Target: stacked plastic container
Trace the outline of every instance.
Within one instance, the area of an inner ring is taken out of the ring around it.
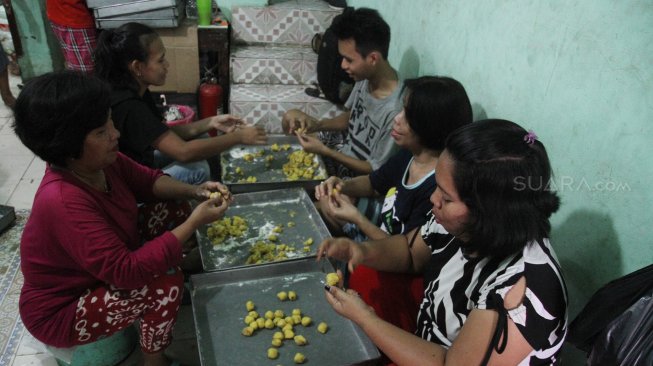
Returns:
[[[143,0],[139,1],[119,0],[87,0],[87,6],[93,10],[96,21],[96,27],[107,29],[116,28],[125,23],[130,22],[138,22],[149,26],[153,28],[166,28],[177,27],[183,16],[184,2],[181,0]]]

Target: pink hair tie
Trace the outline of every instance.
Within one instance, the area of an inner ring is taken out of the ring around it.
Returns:
[[[534,141],[536,141],[538,137],[537,136],[532,130],[529,130],[527,134],[524,136],[523,140],[529,145],[534,143]]]

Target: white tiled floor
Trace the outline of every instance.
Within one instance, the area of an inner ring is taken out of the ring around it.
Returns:
[[[12,206],[16,209],[27,209],[31,208],[35,192],[41,180],[45,167],[45,163],[26,148],[22,144],[15,134],[12,127],[12,113],[0,100],[0,204]],[[174,333],[174,342],[166,352],[173,359],[181,361],[183,365],[200,365],[191,306],[182,306]],[[15,357],[10,365],[17,366],[57,366],[55,358],[46,350],[44,345],[26,332],[21,340]],[[138,349],[120,365],[124,366],[137,365],[141,357]],[[10,76],[10,86],[15,97],[19,94],[18,84],[22,82],[19,77]]]
[[[0,102],[0,203],[11,206],[17,209],[31,208],[32,200],[43,174],[45,163],[25,147],[15,135],[11,126],[13,118],[12,113],[4,104]],[[22,82],[20,77],[10,76],[10,83],[13,94],[17,96],[19,92],[17,85]]]

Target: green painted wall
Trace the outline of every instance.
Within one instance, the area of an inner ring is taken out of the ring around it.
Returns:
[[[33,77],[55,70],[59,70],[63,69],[63,58],[57,42],[50,30],[45,11],[45,3],[41,0],[22,0],[20,1],[12,1],[12,6],[16,19],[24,54],[18,60],[21,70],[23,80],[27,80]]]
[[[596,289],[610,280],[653,263],[653,2],[641,0],[587,0],[565,1],[519,0],[457,0],[348,0],[349,5],[357,7],[367,6],[378,9],[393,29],[389,60],[406,76],[430,74],[449,75],[463,82],[473,103],[476,118],[493,117],[510,119],[536,132],[547,148],[556,174],[555,182],[562,199],[562,208],[553,218],[552,239],[567,278],[572,319]]]
[[[489,117],[510,119],[534,130],[547,147],[556,176],[553,182],[562,198],[562,208],[553,218],[552,239],[567,278],[570,295],[570,315],[572,320],[598,286],[653,262],[653,80],[653,1],[647,0],[545,0],[457,0],[349,0],[348,4],[355,7],[367,6],[378,10],[393,28],[389,60],[406,77],[429,74],[448,75],[461,81],[468,91],[477,119]],[[582,355],[567,348],[565,365],[582,364]],[[220,6],[243,5],[245,1],[219,1]],[[246,4],[264,5],[265,0],[254,1]]]

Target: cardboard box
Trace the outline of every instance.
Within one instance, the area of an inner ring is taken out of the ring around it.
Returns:
[[[166,49],[166,57],[170,64],[168,71],[166,82],[163,86],[153,86],[149,88],[154,92],[164,92],[195,93],[199,84],[200,73],[198,52],[197,29],[197,25],[194,21],[186,19],[181,25],[176,28],[171,28],[157,29],[157,32],[160,36]]]

